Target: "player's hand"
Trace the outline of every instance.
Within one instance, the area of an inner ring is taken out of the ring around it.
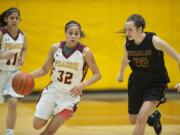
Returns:
[[[13,58],[15,54],[11,52],[7,52],[3,53],[1,57],[4,59],[8,60]]]
[[[21,67],[24,63],[24,59],[21,57],[19,57],[18,59],[18,63]]]
[[[119,82],[123,82],[124,78],[124,75],[120,73],[117,75],[117,81]]]
[[[72,96],[75,96],[83,94],[82,93],[82,89],[83,91],[84,86],[81,82],[78,86],[76,86],[70,91]]]
[[[179,83],[178,84],[177,83],[175,87],[179,93],[180,91],[180,83]]]

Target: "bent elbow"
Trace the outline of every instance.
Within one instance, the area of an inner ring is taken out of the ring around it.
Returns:
[[[97,80],[100,80],[102,77],[103,76],[99,73],[97,76]]]

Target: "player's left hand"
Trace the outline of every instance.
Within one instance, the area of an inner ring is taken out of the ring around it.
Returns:
[[[80,83],[80,84],[76,86],[70,91],[72,96],[75,96],[83,94],[82,93],[82,91],[84,87],[82,83]]]
[[[124,78],[123,74],[119,73],[117,76],[117,81],[119,82],[123,82]]]
[[[24,63],[24,59],[21,57],[19,57],[18,59],[18,63],[21,67]]]

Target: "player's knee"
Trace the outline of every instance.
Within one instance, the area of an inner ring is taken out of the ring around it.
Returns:
[[[37,130],[41,129],[44,125],[44,124],[34,120],[33,123],[33,128]]]
[[[129,119],[130,124],[134,124],[132,125],[136,124],[136,119]]]
[[[11,100],[7,102],[9,103],[8,104],[9,108],[13,109],[14,111],[17,107],[17,101],[15,100]]]
[[[136,124],[137,115],[133,115],[129,114],[129,120],[130,124]]]
[[[34,117],[33,122],[33,128],[37,130],[42,128],[42,127],[46,125],[47,122],[48,121],[40,118]]]
[[[41,129],[43,126],[37,123],[33,123],[33,128],[37,130]]]
[[[54,135],[56,131],[57,130],[49,129],[45,131],[45,134],[50,135]]]
[[[137,121],[135,121],[139,124],[143,124],[146,123],[147,119],[147,116],[143,113],[139,113],[137,117]]]

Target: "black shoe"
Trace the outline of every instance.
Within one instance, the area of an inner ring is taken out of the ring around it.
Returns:
[[[149,126],[153,126],[156,133],[158,135],[160,134],[162,130],[162,126],[160,121],[161,115],[161,113],[157,110],[156,110],[148,117],[148,121],[147,122]]]

